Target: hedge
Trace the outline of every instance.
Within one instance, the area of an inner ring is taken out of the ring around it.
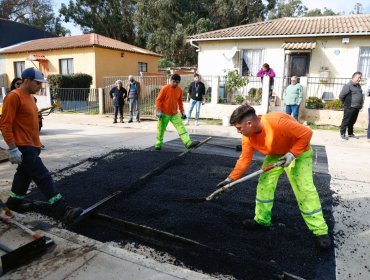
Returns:
[[[54,74],[48,75],[47,79],[49,83],[49,87],[50,87],[53,98],[58,98],[63,101],[66,100],[85,100],[88,98],[90,86],[92,83],[92,76],[87,74],[79,73],[75,74],[67,75]],[[67,90],[60,90],[63,89],[68,89],[80,89],[75,91],[71,95],[71,92]]]

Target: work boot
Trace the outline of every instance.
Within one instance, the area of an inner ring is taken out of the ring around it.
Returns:
[[[34,210],[33,209],[33,207],[32,203],[26,202],[22,199],[15,198],[11,197],[9,197],[5,204],[7,208],[8,208],[13,211],[21,213],[22,213]]]
[[[256,222],[255,220],[251,219],[247,219],[243,221],[242,224],[243,229],[252,230],[259,230],[263,229],[265,230],[271,228],[268,226],[264,226]]]
[[[321,235],[315,236],[316,245],[320,248],[320,249],[325,250],[329,249],[331,245],[331,240],[329,236],[329,235],[325,234],[327,235]]]
[[[348,137],[349,138],[359,139],[359,137],[353,134],[349,134]]]
[[[344,135],[339,136],[341,137],[341,141],[345,141],[349,139]]]
[[[161,150],[161,147],[159,147],[155,146],[155,150]]]
[[[198,141],[192,141],[190,145],[187,146],[187,149],[190,149],[196,147],[198,145],[199,145],[200,142]]]
[[[128,123],[132,123],[133,121],[131,118],[128,122]]]
[[[123,118],[120,118],[120,123],[124,123]]]
[[[58,219],[59,219],[65,224],[69,224],[73,222],[75,218],[77,218],[83,211],[83,209],[79,207],[74,208],[68,205],[65,200],[62,198],[56,202],[52,205],[54,210],[54,212]]]
[[[113,120],[113,124],[117,123],[117,119],[116,118]]]

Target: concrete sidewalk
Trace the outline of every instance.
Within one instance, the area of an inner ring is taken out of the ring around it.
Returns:
[[[338,202],[334,207],[334,215],[336,222],[334,231],[336,247],[337,279],[368,279],[369,271],[370,253],[367,246],[370,242],[370,222],[368,218],[370,213],[370,178],[368,174],[368,168],[370,152],[370,145],[364,137],[343,142],[339,141],[339,133],[335,131],[315,130],[312,141],[313,145],[322,145],[325,149],[328,160],[328,169],[319,169],[319,163],[314,159],[314,169],[318,172],[328,172],[331,176],[331,187]],[[153,146],[155,142],[156,130],[156,121],[144,121],[137,123],[112,124],[111,116],[86,115],[82,114],[61,114],[55,113],[45,118],[41,136],[41,140],[47,149],[42,151],[41,157],[48,168],[54,172],[90,157],[99,156],[119,148],[141,149]],[[61,229],[54,228],[48,233],[57,240],[59,252],[76,252],[71,262],[62,259],[67,253],[56,254],[46,262],[34,263],[26,268],[28,279],[40,279],[37,275],[43,275],[48,279],[99,279],[103,277],[111,279],[120,279],[124,273],[126,279],[209,279],[210,277],[178,267],[156,262],[139,256],[133,253],[82,237]],[[211,125],[200,122],[199,126],[191,125],[187,128],[190,134],[210,135],[241,138],[235,128]],[[5,198],[9,191],[16,166],[3,162],[0,166],[0,185],[1,197]],[[165,142],[179,137],[170,123],[165,136]],[[63,269],[51,269],[50,274],[41,274],[46,272],[42,270],[52,266],[55,261]],[[20,270],[11,274],[11,279],[20,279],[24,272]],[[1,229],[0,235],[2,240],[6,230]],[[5,144],[1,138],[0,146],[6,148]],[[145,270],[145,274],[134,274],[140,272]],[[145,276],[150,274],[152,278]]]

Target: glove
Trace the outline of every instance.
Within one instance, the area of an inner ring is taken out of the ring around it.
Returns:
[[[181,118],[183,119],[187,119],[187,117],[185,113],[183,112],[181,112]]]
[[[295,156],[291,153],[289,152],[284,155],[285,156],[280,157],[279,161],[280,160],[285,161],[281,166],[284,167],[288,167],[291,163],[291,162],[295,160]]]
[[[9,154],[9,159],[12,164],[19,164],[21,163],[23,158],[22,154],[19,150],[18,147],[14,147],[16,148],[10,149],[8,150]]]
[[[156,111],[156,117],[160,119],[162,115],[162,111],[158,109]]]
[[[220,188],[232,182],[232,178],[231,180],[228,176],[226,179],[217,184],[216,188]]]

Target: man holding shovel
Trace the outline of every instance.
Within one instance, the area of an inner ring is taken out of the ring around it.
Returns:
[[[230,124],[235,126],[242,135],[242,152],[233,170],[226,179],[217,185],[218,189],[240,178],[245,173],[251,162],[255,149],[266,156],[263,163],[263,167],[267,166],[279,160],[283,161],[282,165],[260,175],[257,188],[255,214],[254,220],[248,219],[243,222],[244,228],[252,230],[257,229],[266,229],[272,226],[271,221],[271,215],[276,187],[279,177],[284,170],[286,172],[299,206],[303,219],[308,227],[314,235],[318,246],[323,249],[330,248],[331,241],[328,235],[328,227],[324,219],[318,194],[315,186],[313,182],[312,171],[312,149],[310,145],[310,140],[312,136],[312,131],[308,128],[302,125],[289,115],[282,113],[271,113],[264,115],[256,115],[254,108],[247,104],[244,104],[236,109],[232,114],[230,120]]]

